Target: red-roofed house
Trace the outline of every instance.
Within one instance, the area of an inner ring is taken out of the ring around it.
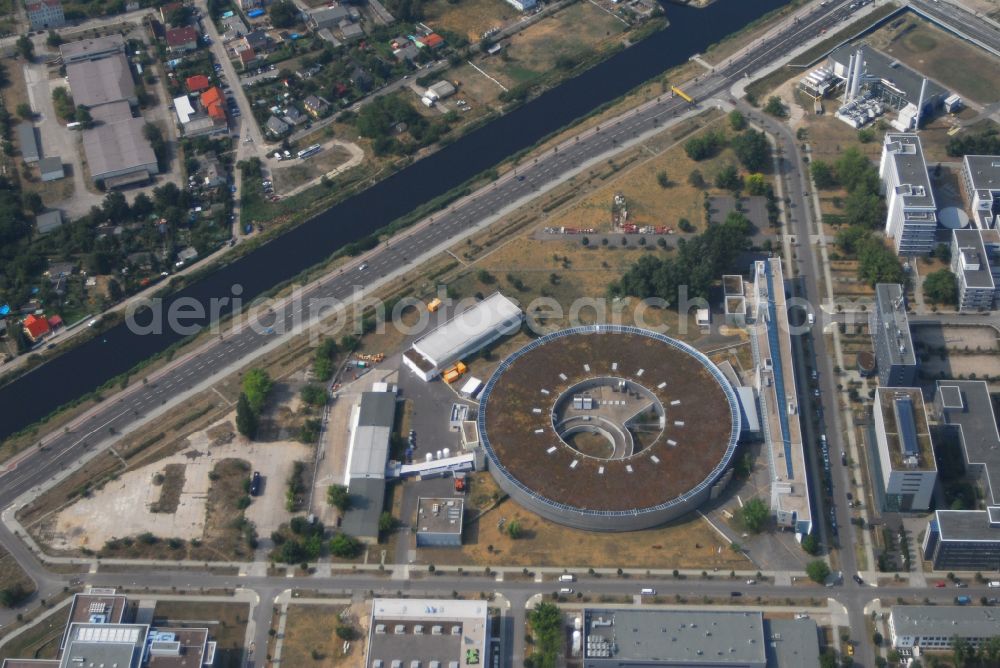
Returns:
[[[195,75],[186,79],[186,84],[188,91],[192,93],[201,92],[209,88],[211,84],[207,76],[203,75]]]
[[[169,51],[173,53],[186,52],[197,48],[198,33],[192,26],[185,26],[184,27],[169,29],[166,33],[166,39]]]
[[[55,330],[63,325],[63,321],[59,315],[53,315],[47,319],[47,321],[51,330]]]
[[[257,58],[256,54],[252,48],[247,47],[239,52],[240,61],[244,69],[249,69],[257,65]]]
[[[434,49],[441,47],[444,43],[444,39],[436,33],[431,33],[417,39],[426,47]]]
[[[37,317],[34,315],[29,315],[23,322],[23,329],[25,334],[32,342],[36,342],[50,332],[50,327],[48,321],[43,317]]]
[[[201,103],[206,112],[215,120],[225,122],[226,120],[225,102],[224,97],[218,87],[211,87],[201,95]]]

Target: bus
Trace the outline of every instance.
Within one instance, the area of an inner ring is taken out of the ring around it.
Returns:
[[[315,144],[311,146],[298,152],[297,155],[299,159],[305,159],[323,150],[320,144]]]

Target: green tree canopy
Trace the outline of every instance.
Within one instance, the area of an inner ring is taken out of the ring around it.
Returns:
[[[339,533],[330,540],[329,548],[332,555],[342,558],[351,558],[358,555],[361,550],[361,544],[356,538],[344,533]]]
[[[243,393],[246,395],[250,406],[255,414],[259,414],[272,387],[272,382],[267,372],[258,368],[254,368],[249,370],[244,376],[242,384]]]
[[[281,0],[271,5],[269,10],[269,14],[273,26],[277,28],[290,28],[299,20],[299,12],[293,3],[287,0]]]
[[[814,183],[817,188],[825,189],[834,188],[837,184],[836,177],[832,168],[828,163],[818,160],[810,162],[810,170]]]
[[[819,559],[811,561],[807,566],[806,570],[808,577],[815,582],[821,584],[825,582],[830,573],[829,567],[825,561]]]
[[[258,421],[256,413],[252,409],[245,393],[241,393],[238,398],[236,414],[236,426],[239,433],[250,439],[255,438],[258,428]]]
[[[951,305],[957,303],[957,280],[955,275],[947,268],[943,268],[925,276],[923,284],[924,296],[933,303]]]
[[[747,126],[747,121],[743,113],[736,109],[734,109],[729,113],[728,117],[730,125],[733,130],[738,132],[744,130]]]
[[[330,485],[327,489],[327,500],[329,504],[335,507],[341,512],[346,512],[350,507],[350,498],[347,487],[343,485],[336,484]]]
[[[759,533],[765,528],[770,512],[768,505],[760,497],[755,497],[745,503],[739,512],[741,521],[744,527],[749,531],[753,533]]]
[[[548,602],[540,602],[527,616],[534,639],[535,651],[532,657],[532,665],[536,668],[556,668],[560,649],[563,643],[563,630],[562,613],[556,605]]]
[[[741,133],[731,140],[730,144],[741,163],[746,169],[752,172],[758,172],[766,170],[770,166],[771,158],[771,148],[766,136],[762,131],[748,130]]]

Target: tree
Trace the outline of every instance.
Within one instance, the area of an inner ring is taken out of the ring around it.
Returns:
[[[810,169],[811,175],[816,187],[822,189],[829,189],[835,187],[837,183],[836,177],[832,168],[828,163],[818,160],[810,162]]]
[[[958,293],[956,276],[947,268],[942,268],[926,276],[923,284],[924,296],[933,303],[940,304],[952,305],[956,303]]]
[[[49,29],[46,41],[47,45],[54,48],[60,46],[63,42],[63,40],[59,34],[53,30]]]
[[[684,149],[689,158],[696,161],[707,159],[715,156],[725,146],[725,138],[720,131],[708,131],[690,139],[684,145]]]
[[[788,112],[780,97],[776,96],[769,97],[767,102],[763,109],[764,112],[779,118],[783,118],[787,116]]]
[[[946,243],[939,243],[934,250],[933,255],[945,263],[950,263],[951,259],[951,246]]]
[[[325,387],[315,384],[310,384],[303,387],[300,391],[300,397],[307,404],[315,406],[323,406],[327,400],[327,393]]]
[[[30,119],[34,117],[34,113],[29,104],[24,102],[17,105],[16,110],[17,115],[23,119]]]
[[[763,175],[759,173],[752,173],[745,178],[744,183],[748,193],[755,196],[765,196],[770,186],[766,181]]]
[[[657,182],[661,188],[668,188],[670,185],[670,181],[667,172],[664,170],[662,170],[657,173]]]
[[[288,28],[293,26],[297,21],[299,17],[299,12],[293,3],[286,0],[282,0],[271,5],[269,10],[269,14],[273,26],[277,28]]]
[[[855,254],[862,242],[870,238],[871,234],[868,229],[858,226],[844,226],[837,230],[835,237],[835,244],[845,253],[851,255]]]
[[[236,415],[236,423],[237,429],[241,434],[250,439],[255,438],[258,428],[258,422],[257,415],[253,410],[245,393],[241,393],[238,399]]]
[[[36,192],[24,192],[22,195],[22,205],[25,210],[35,215],[41,213],[44,208],[44,205],[41,196]]]
[[[536,668],[556,668],[559,652],[563,643],[563,632],[562,614],[560,610],[554,603],[542,602],[526,615],[534,637],[535,652],[531,657],[531,664]]]
[[[755,497],[743,505],[739,512],[742,524],[749,531],[753,533],[760,533],[765,526],[769,516],[769,507],[761,498]]]
[[[0,590],[0,605],[7,608],[12,608],[16,607],[26,599],[31,592],[21,583],[17,582]]]
[[[973,662],[976,657],[976,651],[967,639],[956,634],[952,638],[952,651],[955,668],[963,668]]]
[[[743,188],[743,182],[738,170],[734,165],[730,164],[725,166],[716,174],[715,183],[718,188],[737,192]]]
[[[53,106],[58,116],[65,121],[71,121],[74,117],[76,108],[66,88],[61,86],[58,86],[52,90]]]
[[[18,54],[26,60],[32,60],[34,56],[34,46],[32,41],[27,35],[22,35],[16,42],[16,47]]]
[[[701,189],[707,185],[703,176],[699,170],[695,169],[690,172],[688,179],[688,183],[694,187]]]
[[[182,27],[188,25],[191,13],[191,8],[184,5],[177,5],[167,13],[166,20],[172,28]]]
[[[329,544],[330,552],[333,556],[344,558],[351,558],[357,555],[361,550],[361,544],[356,538],[344,533],[339,533],[331,539]]]
[[[380,532],[388,532],[393,530],[397,527],[397,522],[390,512],[384,511],[379,515],[378,527]]]
[[[272,387],[272,382],[267,372],[259,368],[255,368],[248,371],[245,375],[242,382],[242,389],[248,400],[250,407],[258,416]]]
[[[771,160],[771,150],[765,134],[759,131],[747,130],[734,138],[730,143],[739,160],[746,169],[753,172],[759,172],[767,168]]]
[[[329,504],[335,507],[342,513],[350,509],[350,498],[347,487],[343,485],[335,484],[327,487],[327,500]]]
[[[810,562],[806,568],[806,572],[809,578],[815,582],[820,584],[824,583],[831,573],[829,567],[825,561],[818,559]]]
[[[804,551],[812,555],[816,555],[819,550],[819,544],[814,534],[810,533],[803,537],[801,544]]]
[[[736,109],[734,109],[729,113],[728,117],[731,128],[735,131],[739,132],[743,130],[747,127],[747,121],[743,113]]]
[[[884,245],[882,240],[870,236],[859,242],[857,255],[858,261],[858,277],[873,287],[879,283],[902,283],[905,277],[898,256]]]
[[[507,532],[510,538],[515,539],[515,540],[519,538],[523,535],[523,531],[522,526],[519,520],[515,519],[508,522],[507,527]]]

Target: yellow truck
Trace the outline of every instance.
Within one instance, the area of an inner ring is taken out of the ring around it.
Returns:
[[[444,381],[450,384],[456,381],[464,374],[467,369],[463,362],[460,361],[455,363],[452,367],[450,367],[443,372],[443,377]]]
[[[437,311],[440,307],[442,303],[439,298],[433,298],[427,305],[427,310],[432,313]]]

